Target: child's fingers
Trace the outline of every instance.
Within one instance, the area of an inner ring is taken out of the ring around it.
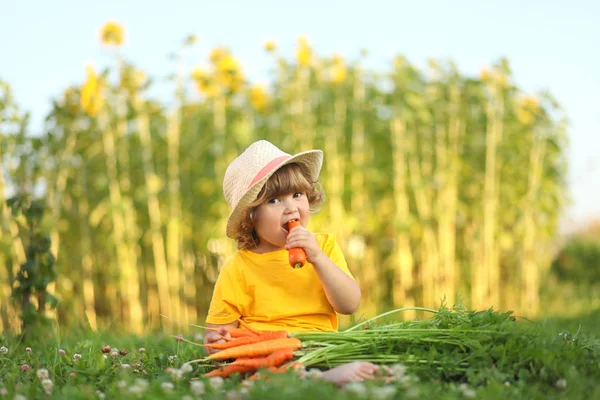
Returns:
[[[222,327],[216,332],[223,337],[231,338],[231,336],[227,328],[226,327]]]

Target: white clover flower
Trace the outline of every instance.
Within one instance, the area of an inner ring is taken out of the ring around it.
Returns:
[[[390,367],[390,369],[395,379],[399,380],[405,376],[406,375],[406,371],[407,369],[405,365],[401,364],[395,364]]]
[[[557,389],[566,389],[567,385],[567,383],[566,379],[562,378],[558,380],[557,380],[554,385]]]
[[[21,394],[16,394],[14,398],[14,400],[27,400],[27,397]]]
[[[371,394],[370,398],[377,400],[385,400],[389,399],[393,397],[397,390],[395,386],[385,385],[387,386],[373,387],[371,390]]]
[[[44,390],[48,390],[52,389],[53,385],[53,384],[52,380],[48,379],[43,379],[41,382],[41,384],[44,389]]]
[[[463,397],[468,398],[475,398],[476,396],[476,392],[466,384],[464,383],[463,383],[459,385],[459,389],[462,393]]]
[[[312,368],[307,371],[306,377],[310,379],[318,379],[322,378],[324,372],[316,368]]]
[[[26,347],[25,351],[26,349],[26,353],[27,351],[28,353],[32,352],[32,351],[31,347]]]
[[[168,357],[168,359],[169,363],[173,363],[177,358],[177,356],[176,355],[172,355]]]
[[[131,369],[131,365],[129,364],[121,364],[121,368],[125,369],[126,370]]]
[[[50,378],[49,377],[49,373],[47,369],[42,368],[38,370],[37,371],[36,373],[37,377],[41,380]]]
[[[96,396],[100,399],[105,399],[106,396],[105,395],[102,391],[98,390],[96,390]]]
[[[179,380],[183,378],[183,371],[180,369],[172,369],[170,372],[170,373],[174,380]]]
[[[222,377],[212,377],[209,379],[209,383],[212,388],[216,390],[220,389],[223,386],[224,380]]]
[[[346,383],[343,387],[344,390],[355,394],[360,397],[365,397],[367,390],[367,389],[364,383],[362,382],[353,381],[353,382]]]
[[[145,389],[148,389],[149,387],[149,382],[145,379],[143,379],[139,378],[135,380],[134,384],[137,386],[141,387]]]
[[[243,388],[248,388],[248,389],[253,387],[255,383],[255,381],[250,380],[246,379],[244,380],[243,380],[241,384]]]
[[[160,385],[161,389],[165,392],[169,392],[173,391],[174,387],[174,384],[171,382],[162,382]]]
[[[186,363],[182,365],[180,369],[181,369],[182,373],[188,373],[193,371],[193,367],[188,363]]]
[[[205,393],[205,386],[204,382],[197,380],[190,382],[190,388],[191,392],[199,396]]]
[[[140,353],[145,353],[146,349],[145,351],[145,347],[144,349],[143,347],[138,350]]]
[[[227,400],[242,400],[245,398],[245,394],[235,390],[230,390],[226,393],[225,398]]]
[[[128,392],[131,394],[136,395],[140,395],[146,391],[144,388],[136,385],[133,385],[128,388]]]
[[[132,394],[139,395],[140,395],[148,390],[149,386],[149,382],[148,381],[144,379],[138,378],[130,388],[129,386],[128,392]]]
[[[6,355],[8,352],[8,348],[4,346],[0,347],[0,352],[2,355]]]
[[[67,352],[63,349],[59,349],[58,352],[60,355],[65,355],[66,353]]]
[[[73,355],[73,361],[75,362],[79,361],[82,357],[81,354],[80,354],[77,353]]]
[[[127,382],[123,380],[119,380],[117,383],[117,387],[120,389],[125,389],[123,388],[127,387]]]
[[[118,356],[118,352],[114,351],[110,353],[111,357],[116,357]]]

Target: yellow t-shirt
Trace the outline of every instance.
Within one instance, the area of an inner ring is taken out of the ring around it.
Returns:
[[[313,265],[307,262],[303,268],[295,269],[289,265],[288,253],[286,249],[262,254],[257,254],[249,250],[240,250],[222,268],[216,283],[206,322],[213,324],[229,324],[240,318],[259,330],[316,331],[337,331],[338,325],[337,314],[329,303]],[[333,235],[323,234],[315,234],[316,238],[323,252],[348,275],[354,279],[348,268],[342,252]]]

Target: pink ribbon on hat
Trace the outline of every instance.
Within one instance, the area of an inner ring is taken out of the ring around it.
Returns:
[[[257,173],[248,186],[248,188],[250,187],[258,181],[260,180],[271,171],[274,167],[282,162],[291,158],[291,156],[287,155],[286,155],[275,158],[268,163]]]

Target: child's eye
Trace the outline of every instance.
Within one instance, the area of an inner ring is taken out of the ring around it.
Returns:
[[[294,193],[293,197],[296,198],[298,198],[304,195],[304,193],[302,192],[298,192]]]
[[[273,198],[267,201],[269,202],[267,203],[272,204],[276,204],[280,201],[279,200],[278,198]]]

